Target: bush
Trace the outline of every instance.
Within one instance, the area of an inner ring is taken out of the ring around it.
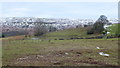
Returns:
[[[40,36],[46,33],[47,31],[46,26],[45,25],[37,24],[34,29],[34,36]]]
[[[87,33],[89,35],[95,33],[91,30],[88,30]]]
[[[108,21],[106,16],[102,15],[101,15],[99,19],[94,23],[93,28],[89,31],[87,31],[87,34],[94,34],[92,33],[102,34],[105,29],[104,30],[104,25],[108,23],[110,21]]]
[[[4,36],[6,35],[2,34],[2,38],[6,37]]]
[[[101,22],[96,22],[93,26],[92,30],[94,33],[98,33],[101,34],[104,30],[104,24]]]

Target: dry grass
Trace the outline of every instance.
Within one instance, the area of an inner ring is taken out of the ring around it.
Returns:
[[[0,38],[1,41],[7,41],[10,40],[8,41],[15,40],[21,40],[25,38],[25,35],[21,35],[19,36],[15,36],[4,38]]]
[[[8,65],[15,66],[97,66],[106,65],[111,66],[118,65],[118,40],[116,39],[88,39],[70,40],[50,40],[52,41],[44,40],[33,40],[28,39],[24,40],[19,40],[7,41],[3,41],[3,64],[4,66]],[[101,51],[107,53],[111,55],[108,57],[102,56],[97,53]],[[96,49],[97,45],[98,46],[101,48],[100,50]]]

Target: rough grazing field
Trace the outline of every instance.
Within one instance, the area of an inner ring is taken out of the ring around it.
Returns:
[[[40,38],[45,39],[45,38],[48,39],[48,38],[51,39],[64,39],[77,38],[85,38],[90,37],[101,36],[101,34],[95,34],[87,35],[87,30],[91,28],[85,27],[87,28],[73,28],[62,30],[57,31],[53,32],[50,32],[45,34],[40,37]]]
[[[23,39],[17,40],[5,40],[4,38],[2,47],[2,51],[3,57],[2,55],[3,62],[3,66],[9,65],[12,66],[101,66],[105,65],[110,66],[114,66],[118,65],[118,39],[86,39],[68,40],[37,40]],[[100,56],[98,52],[103,52],[108,54],[111,56],[106,57],[101,55]],[[102,49],[97,49],[96,47],[100,47]]]

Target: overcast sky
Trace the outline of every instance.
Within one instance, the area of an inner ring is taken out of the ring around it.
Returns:
[[[78,18],[83,19],[87,18],[92,19],[97,19],[100,15],[104,15],[108,17],[109,18],[118,18],[118,3],[116,2],[1,2],[1,7],[2,13],[1,11],[2,17],[35,17],[50,18]]]

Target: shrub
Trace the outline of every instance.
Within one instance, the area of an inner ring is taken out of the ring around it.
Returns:
[[[93,29],[92,27],[90,31],[87,31],[87,34],[94,34],[92,33],[102,34],[105,29],[104,30],[104,25],[108,23],[110,21],[108,21],[106,16],[102,15],[101,15],[99,19],[93,24]]]
[[[88,30],[87,33],[89,35],[95,33],[91,30]]]
[[[6,37],[4,36],[6,35],[2,34],[2,38]]]
[[[46,33],[47,31],[47,30],[45,25],[37,24],[34,28],[34,36],[40,36]]]

